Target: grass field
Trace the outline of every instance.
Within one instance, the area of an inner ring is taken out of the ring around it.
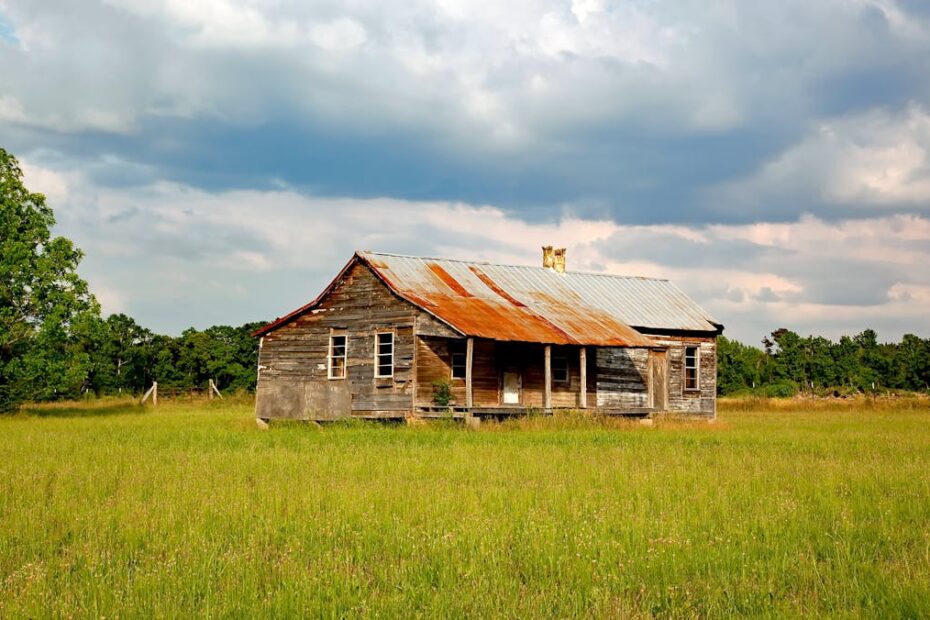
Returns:
[[[250,403],[166,404],[155,411],[115,402],[35,408],[0,421],[0,617],[41,616],[109,617],[246,616],[440,616],[793,616],[930,617],[930,410],[925,401],[824,405],[724,402],[716,425],[664,422],[652,427],[574,417],[537,418],[470,431],[448,422],[413,428],[362,423],[330,426],[282,425],[263,432],[255,427]]]

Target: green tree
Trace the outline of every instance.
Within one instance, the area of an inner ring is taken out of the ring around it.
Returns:
[[[930,381],[930,339],[924,340],[912,334],[905,334],[895,353],[894,365],[896,381],[894,386],[914,390],[926,390]]]
[[[98,394],[130,392],[134,393],[142,391],[148,386],[148,369],[150,365],[150,345],[153,336],[151,332],[137,324],[135,320],[124,314],[114,314],[99,323],[98,328],[94,334],[95,344],[92,357],[93,389]]]
[[[717,343],[718,393],[722,395],[732,394],[743,390],[762,386],[764,379],[767,362],[766,354],[760,349],[720,336]]]
[[[67,238],[51,236],[54,217],[42,194],[31,192],[24,185],[22,172],[15,157],[0,147],[0,410],[9,410],[25,399],[77,396],[86,386],[91,363],[83,339],[93,328],[93,322],[99,318],[99,306],[89,291],[86,282],[77,275],[77,267],[83,255]]]
[[[807,357],[803,339],[796,333],[790,330],[782,328],[772,332],[770,341],[766,340],[766,347],[774,362],[774,379],[782,381],[787,381],[799,385],[805,385],[807,381]]]

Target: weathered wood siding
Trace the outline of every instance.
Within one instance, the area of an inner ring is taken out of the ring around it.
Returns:
[[[545,406],[545,350],[544,345],[517,345],[515,359],[522,369],[523,381],[523,404],[530,407],[541,408]],[[551,393],[552,407],[578,407],[580,403],[580,381],[579,348],[570,346],[552,346],[552,359],[563,355],[567,358],[569,373],[568,382],[561,382],[553,379]],[[588,386],[589,393],[593,393],[589,371]]]
[[[465,405],[465,379],[451,379],[450,338],[464,343],[463,336],[428,313],[399,298],[363,264],[358,264],[337,284],[317,308],[264,336],[260,350],[256,408],[258,418],[332,419],[351,415],[360,416],[403,415],[419,405],[433,405],[433,381],[450,379],[456,405]],[[649,335],[659,345],[667,348],[668,411],[710,416],[716,413],[716,339],[712,336]],[[544,346],[540,344],[498,342],[475,339],[472,373],[473,406],[500,406],[502,373],[506,368],[520,372],[522,379],[521,406],[543,408],[545,399]],[[651,407],[650,350],[591,346],[587,348],[588,406],[613,409]],[[577,407],[580,403],[579,347],[552,347],[552,359],[565,355],[569,368],[569,382],[552,382],[553,407]],[[375,378],[375,334],[382,331],[394,331],[394,377]],[[347,335],[347,379],[329,379],[327,361],[330,334],[336,330]],[[691,345],[700,347],[700,390],[684,391],[684,348]]]
[[[465,403],[465,379],[451,379],[451,363],[450,342],[460,342],[464,347],[464,339],[451,339],[426,336],[417,338],[417,404],[421,406],[433,406],[434,381],[451,381],[454,403],[462,407]],[[496,342],[476,339],[474,344],[472,377],[473,395],[473,406],[496,406],[499,402],[499,373],[496,361]]]
[[[464,340],[463,336],[435,317],[423,311],[416,309],[417,313],[416,326],[416,334],[422,336],[429,336],[436,337],[460,339]]]
[[[596,364],[593,375],[596,393],[596,406],[600,408],[618,409],[646,407],[650,405],[649,388],[649,353],[649,349],[634,349],[615,347],[598,347],[595,356]]]
[[[712,417],[716,416],[716,378],[717,374],[716,351],[716,338],[712,336],[676,336],[652,335],[651,338],[659,344],[668,347],[668,411]],[[699,346],[699,391],[689,391],[684,389],[684,351],[686,346]]]
[[[450,330],[412,305],[396,297],[365,265],[355,266],[316,309],[265,336],[259,354],[259,375],[257,389],[256,414],[259,418],[329,419],[352,415],[382,415],[401,414],[412,409],[414,385],[415,328],[421,321],[432,331]],[[394,376],[390,378],[374,378],[375,333],[394,330]],[[329,339],[333,330],[344,330],[347,336],[347,379],[329,379],[327,362]]]

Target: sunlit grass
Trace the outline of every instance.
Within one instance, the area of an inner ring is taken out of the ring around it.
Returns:
[[[0,420],[0,617],[31,616],[490,616],[610,616],[831,615],[917,617],[930,615],[930,413],[926,401],[841,404],[721,403],[716,424],[661,419],[655,426],[578,415],[530,418],[467,430],[452,421],[413,427],[352,422],[321,427],[293,423],[258,431],[248,399],[140,407],[127,400],[45,406]]]

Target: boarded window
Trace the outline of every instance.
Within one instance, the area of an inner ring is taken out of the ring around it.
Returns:
[[[394,334],[390,332],[376,334],[376,339],[375,343],[376,353],[375,365],[376,370],[375,377],[392,377],[394,373]]]
[[[451,371],[451,379],[466,379],[466,342],[454,342],[450,341]]]
[[[684,362],[684,385],[686,390],[699,390],[699,348],[694,346],[685,347]]]
[[[346,376],[347,362],[347,336],[344,334],[334,334],[330,336],[329,357],[329,378],[334,379],[344,379]]]
[[[557,353],[552,356],[551,364],[552,380],[556,383],[569,383],[569,365],[567,355]]]

